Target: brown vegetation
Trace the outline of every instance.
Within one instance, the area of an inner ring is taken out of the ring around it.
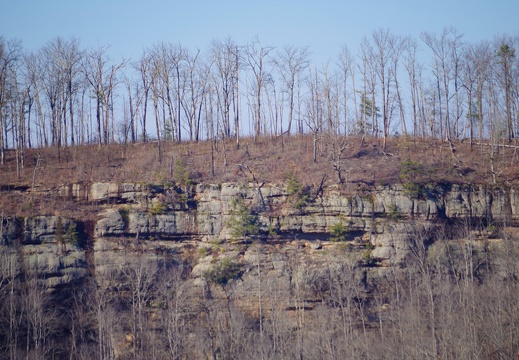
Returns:
[[[104,147],[90,146],[68,147],[61,150],[59,159],[57,149],[27,149],[24,166],[18,179],[14,152],[8,152],[6,163],[0,167],[1,206],[7,213],[22,215],[35,211],[41,214],[64,213],[68,207],[78,207],[61,199],[53,201],[52,195],[59,186],[72,183],[115,182],[130,182],[152,184],[177,183],[177,163],[180,159],[190,180],[197,183],[250,182],[284,183],[287,173],[293,174],[306,186],[317,188],[324,181],[325,186],[337,184],[332,158],[332,145],[325,140],[318,142],[317,162],[313,162],[313,145],[311,136],[286,136],[282,137],[265,137],[257,140],[243,139],[239,148],[230,141],[225,144],[209,142],[162,143],[162,164],[159,160],[157,143],[113,144]],[[380,139],[367,138],[361,143],[360,137],[345,138],[346,148],[341,157],[344,183],[338,184],[341,191],[351,193],[365,188],[402,183],[411,180],[418,185],[448,183],[493,185],[490,158],[492,149],[486,145],[471,145],[463,142],[449,143],[436,140],[416,140],[404,137],[388,139],[386,151],[382,150]],[[494,162],[497,184],[512,186],[519,181],[516,148],[501,146]],[[405,164],[416,165],[409,180],[403,172]],[[22,198],[16,191],[5,190],[27,189]],[[31,195],[34,180],[35,193],[46,195],[45,197]],[[86,203],[80,211],[89,211]]]
[[[49,189],[66,183],[89,182],[141,182],[158,183],[175,180],[175,162],[181,158],[194,182],[215,183],[253,181],[253,176],[259,181],[278,183],[283,182],[287,172],[295,172],[307,185],[318,184],[324,175],[329,176],[328,185],[335,182],[334,169],[331,160],[331,145],[324,141],[318,144],[318,160],[314,163],[312,157],[312,140],[310,136],[293,136],[282,138],[243,139],[238,149],[231,141],[227,143],[224,150],[221,142],[214,143],[214,174],[211,167],[211,142],[163,143],[162,163],[159,162],[156,143],[114,144],[104,147],[90,146],[70,147],[61,150],[61,159],[58,159],[56,149],[26,149],[25,167],[21,170],[21,177],[17,179],[14,153],[9,152],[5,165],[1,167],[0,186],[31,186],[34,173],[36,173],[36,184]],[[361,139],[356,137],[345,138],[347,147],[341,158],[346,174],[345,189],[351,188],[352,184],[363,183],[372,185],[393,184],[399,181],[400,164],[406,160],[424,165],[423,181],[435,182],[444,181],[454,183],[487,184],[493,182],[490,170],[490,146],[483,144],[470,146],[462,141],[454,144],[454,152],[449,143],[436,140],[415,140],[403,137],[389,139],[386,151],[382,150],[381,139],[366,139],[361,146]],[[514,155],[515,148],[501,146],[496,161],[498,182],[510,185],[519,181],[518,155]],[[38,154],[42,157],[41,165],[35,170]]]
[[[307,136],[266,137],[257,140],[243,139],[239,148],[229,140],[224,147],[222,142],[210,142],[162,143],[162,163],[159,162],[157,143],[114,144],[103,147],[91,146],[68,147],[60,150],[60,155],[55,148],[26,150],[24,166],[18,179],[14,152],[8,152],[6,164],[1,166],[0,185],[5,190],[20,187],[31,187],[34,181],[37,189],[52,189],[64,184],[102,182],[141,182],[148,183],[175,182],[176,161],[182,161],[191,179],[196,182],[211,183],[256,181],[263,182],[282,183],[287,173],[294,173],[305,185],[317,185],[327,175],[326,185],[337,183],[332,162],[332,145],[323,140],[318,142],[317,162],[313,162],[312,138]],[[390,139],[384,152],[379,139],[366,138],[361,145],[361,138],[350,137],[345,139],[347,146],[341,158],[345,175],[344,191],[355,190],[359,184],[374,186],[401,182],[401,166],[404,161],[420,164],[417,181],[428,183],[446,182],[450,183],[491,184],[492,180],[490,165],[491,147],[484,144],[471,146],[461,141],[452,145],[438,140],[415,140],[403,137]],[[514,185],[519,179],[519,168],[516,163],[518,159],[515,148],[501,146],[494,160],[498,184]],[[211,159],[212,152],[214,159],[214,172]]]

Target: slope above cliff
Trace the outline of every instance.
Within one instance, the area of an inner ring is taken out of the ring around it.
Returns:
[[[471,145],[464,142],[451,143],[434,140],[413,139],[408,137],[392,138],[384,150],[377,139],[351,137],[335,139],[324,137],[315,142],[315,160],[313,139],[308,136],[283,136],[278,138],[242,139],[239,148],[234,142],[162,143],[160,155],[156,143],[112,145],[106,147],[88,146],[57,149],[26,149],[23,153],[7,152],[6,163],[0,166],[0,207],[10,215],[26,216],[58,213],[68,216],[91,216],[97,210],[81,205],[68,203],[62,198],[52,197],[64,186],[80,184],[88,187],[97,182],[183,185],[187,183],[218,184],[229,182],[244,183],[252,182],[286,185],[290,177],[297,178],[303,187],[317,191],[331,185],[337,185],[340,192],[351,196],[363,189],[370,190],[378,186],[401,184],[412,192],[420,192],[419,187],[432,186],[439,184],[481,185],[513,187],[519,183],[519,172],[513,147],[504,145],[491,147],[487,144]]]

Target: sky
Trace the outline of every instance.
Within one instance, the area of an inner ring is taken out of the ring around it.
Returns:
[[[322,63],[335,59],[343,45],[355,50],[364,36],[369,36],[375,29],[388,28],[396,35],[409,35],[418,39],[422,31],[439,34],[445,26],[454,26],[466,41],[492,40],[494,36],[505,33],[511,35],[519,35],[519,0],[398,0],[345,1],[271,0],[256,1],[246,0],[182,0],[139,0],[1,0],[0,16],[0,35],[8,40],[19,39],[26,50],[37,50],[56,37],[78,38],[83,49],[108,46],[112,59],[139,59],[144,49],[161,42],[180,44],[192,50],[207,50],[213,39],[224,40],[229,37],[239,44],[244,45],[256,38],[265,46],[281,47],[287,45],[299,47],[308,46],[314,63]]]

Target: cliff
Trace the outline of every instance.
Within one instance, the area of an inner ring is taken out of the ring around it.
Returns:
[[[204,184],[179,186],[130,183],[94,183],[90,185],[75,184],[59,187],[56,195],[74,201],[79,206],[96,205],[97,221],[65,218],[61,216],[3,217],[1,230],[2,252],[25,278],[34,276],[42,287],[56,294],[68,288],[87,286],[125,297],[132,287],[128,282],[141,272],[158,273],[158,269],[182,265],[183,278],[195,298],[229,301],[253,318],[262,319],[274,313],[273,301],[282,306],[279,310],[289,313],[286,322],[296,328],[300,326],[299,311],[311,312],[324,304],[332,304],[334,294],[324,284],[332,278],[343,278],[345,273],[350,273],[349,286],[355,294],[354,298],[367,305],[360,317],[364,325],[389,310],[374,303],[375,294],[391,293],[387,285],[388,277],[401,278],[424,270],[425,259],[432,256],[439,262],[455,253],[459,255],[469,242],[475,253],[498,252],[502,245],[496,237],[496,224],[506,223],[508,233],[512,233],[519,217],[519,195],[515,189],[479,186],[457,185],[411,188],[400,185],[359,189],[356,193],[344,194],[335,186],[316,189],[305,188],[296,183],[285,185],[247,183]],[[112,345],[120,354],[130,354],[130,344]],[[496,265],[492,271],[505,274],[507,269]],[[318,321],[318,313],[306,316],[307,321]],[[154,313],[150,297],[147,311]],[[136,337],[136,329],[124,331]]]
[[[432,227],[439,222],[466,222],[471,226],[491,225],[494,220],[507,221],[510,227],[519,219],[519,193],[514,189],[495,188],[454,185],[447,187],[438,186],[425,189],[417,197],[401,185],[381,187],[360,191],[356,194],[344,195],[335,187],[320,189],[318,193],[293,193],[287,187],[270,184],[201,184],[185,188],[127,183],[95,183],[90,186],[74,184],[58,189],[60,196],[74,198],[80,205],[87,202],[98,204],[98,220],[94,223],[54,216],[37,216],[25,218],[4,218],[1,236],[4,246],[18,244],[29,268],[36,268],[51,288],[83,279],[87,274],[87,268],[97,269],[99,263],[113,262],[114,266],[120,263],[115,254],[134,250],[138,245],[144,252],[163,253],[174,251],[186,254],[194,249],[205,249],[214,245],[227,246],[259,241],[264,247],[286,245],[306,246],[314,250],[337,247],[339,243],[370,249],[370,255],[377,265],[399,264],[409,255],[406,243],[410,222]],[[255,228],[251,234],[236,228],[245,214],[251,217],[251,226]],[[195,277],[202,275],[196,270],[205,263],[203,258],[191,257]],[[340,241],[333,238],[334,229],[343,229]],[[244,208],[246,213],[240,213],[239,206]],[[246,255],[239,260],[245,262]]]

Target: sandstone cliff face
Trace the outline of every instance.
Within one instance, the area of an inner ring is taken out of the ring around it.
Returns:
[[[138,251],[150,257],[164,257],[164,254],[177,253],[192,261],[193,277],[199,279],[217,260],[232,257],[245,264],[250,269],[258,260],[270,275],[275,276],[286,273],[282,260],[292,253],[298,253],[309,264],[316,264],[315,268],[335,260],[311,255],[323,248],[335,249],[338,245],[330,241],[330,234],[338,223],[344,224],[348,231],[343,240],[357,252],[357,264],[361,264],[368,248],[371,265],[401,265],[408,254],[407,240],[411,234],[410,222],[417,222],[432,227],[437,220],[479,220],[504,219],[513,224],[519,217],[519,194],[515,189],[487,188],[480,186],[454,186],[424,189],[417,198],[402,186],[386,186],[348,196],[341,194],[338,188],[330,187],[318,194],[308,193],[304,199],[297,198],[300,194],[291,194],[286,187],[272,184],[200,184],[186,189],[126,183],[95,183],[90,186],[74,184],[60,188],[61,196],[99,204],[100,212],[93,229],[88,231],[80,219],[69,219],[57,216],[37,216],[24,219],[16,218],[3,219],[1,238],[4,246],[17,247],[17,254],[23,256],[25,268],[37,271],[51,288],[83,279],[103,267],[122,264],[128,253]],[[253,215],[258,231],[251,238],[261,240],[262,250],[228,250],[225,255],[201,256],[212,246],[230,247],[239,242],[233,232],[237,201]]]
[[[419,198],[413,198],[403,186],[384,187],[350,196],[343,195],[336,189],[331,187],[301,205],[294,205],[293,196],[283,187],[271,185],[225,183],[220,185],[199,185],[186,194],[172,194],[176,190],[159,187],[143,190],[141,186],[128,184],[94,184],[91,189],[89,200],[107,203],[111,201],[128,204],[125,209],[111,207],[102,214],[96,228],[96,234],[110,236],[126,233],[133,236],[138,233],[168,236],[195,236],[203,240],[213,240],[217,237],[226,238],[228,231],[228,225],[233,213],[233,201],[239,199],[258,216],[259,225],[262,230],[275,227],[281,232],[309,234],[329,233],[331,227],[341,219],[348,219],[351,229],[365,231],[372,230],[372,218],[394,220],[401,218],[428,221],[439,219],[486,218],[514,220],[519,217],[519,198],[515,189],[489,189],[484,187],[452,186],[448,189],[442,188],[425,189]],[[154,207],[163,207],[155,212]],[[129,213],[123,218],[124,210]]]
[[[251,320],[252,338],[261,337],[264,320],[285,328],[287,337],[295,336],[304,319],[309,330],[306,340],[319,339],[320,329],[327,329],[331,320],[341,329],[347,313],[353,339],[346,348],[359,341],[355,332],[369,332],[400,311],[402,320],[423,315],[423,304],[436,301],[426,290],[433,287],[447,300],[466,289],[470,295],[482,284],[481,295],[494,294],[498,298],[511,288],[491,286],[517,277],[515,242],[498,239],[495,224],[506,223],[508,228],[500,233],[503,237],[516,238],[519,203],[515,189],[475,187],[457,185],[416,189],[399,186],[378,187],[346,195],[337,187],[321,189],[298,189],[272,184],[201,184],[184,188],[160,185],[96,183],[66,185],[58,190],[59,196],[74,200],[80,206],[98,209],[95,221],[56,215],[21,218],[2,218],[0,234],[0,285],[5,278],[20,287],[19,299],[46,297],[46,310],[63,303],[61,312],[72,318],[84,311],[85,335],[111,333],[113,358],[129,358],[134,350],[135,339],[149,330],[152,338],[161,334],[156,329],[169,325],[160,321],[183,316],[179,329],[190,323],[185,347],[196,348],[204,337],[225,335],[231,318],[241,321]],[[141,311],[145,312],[148,330],[139,330],[136,322]],[[480,319],[495,305],[491,298],[481,311]],[[421,344],[430,335],[409,341]],[[414,301],[420,288],[423,303]],[[422,321],[427,329],[429,316],[425,314]],[[451,315],[466,316],[453,308]],[[205,358],[199,354],[190,353],[192,358]],[[513,300],[505,308],[515,308]],[[67,307],[76,304],[73,312]],[[177,314],[177,305],[184,310]],[[322,334],[327,342],[331,336]],[[98,339],[100,345],[107,339]]]

